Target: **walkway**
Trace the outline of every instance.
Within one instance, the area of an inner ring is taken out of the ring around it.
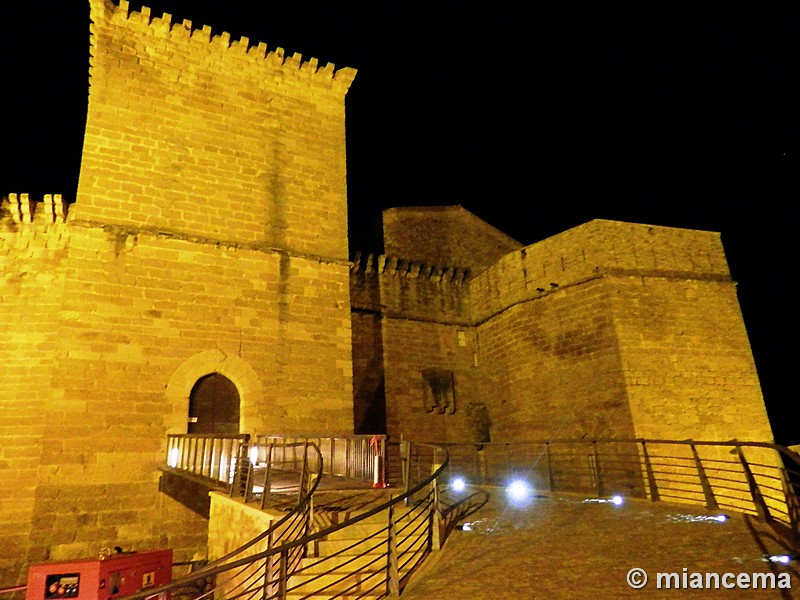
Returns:
[[[618,507],[611,503],[586,502],[584,497],[563,495],[533,497],[524,508],[508,506],[503,490],[493,490],[491,502],[468,519],[470,530],[453,530],[442,550],[429,559],[401,596],[403,600],[590,599],[643,598],[800,598],[800,575],[797,562],[786,566],[764,561],[764,554],[786,553],[787,549],[766,526],[749,517],[728,513],[731,518],[725,522],[697,519],[718,514],[696,506],[629,500]],[[792,590],[716,589],[656,589],[657,572],[675,572],[681,577],[685,567],[688,573],[776,573],[776,584],[780,573],[789,573]],[[643,590],[632,589],[626,582],[626,575],[633,566],[645,569],[651,579]]]

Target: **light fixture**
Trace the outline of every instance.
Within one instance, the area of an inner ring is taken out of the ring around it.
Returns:
[[[521,480],[514,480],[506,487],[506,492],[510,500],[517,502],[521,502],[528,499],[532,494],[532,490],[530,485],[527,481]]]
[[[456,492],[461,492],[465,490],[466,486],[466,481],[461,477],[457,477],[451,480],[450,485],[451,489]]]

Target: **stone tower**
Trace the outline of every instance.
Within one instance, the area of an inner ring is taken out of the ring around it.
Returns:
[[[25,580],[25,563],[96,555],[101,546],[173,547],[180,561],[205,548],[205,522],[157,491],[158,465],[163,459],[167,433],[186,433],[191,392],[199,381],[214,374],[232,383],[237,402],[233,426],[242,433],[352,434],[352,375],[346,215],[344,97],[356,73],[268,47],[163,16],[154,18],[148,9],[131,13],[127,1],[91,0],[91,59],[88,113],[77,198],[68,206],[58,195],[35,200],[13,193],[0,206],[0,486],[0,586]]]

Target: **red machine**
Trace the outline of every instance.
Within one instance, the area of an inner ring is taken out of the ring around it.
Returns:
[[[87,560],[39,564],[30,567],[27,581],[26,600],[107,600],[133,594],[147,588],[154,588],[171,582],[172,550],[113,554],[102,560]],[[168,594],[158,595],[158,600],[169,600]]]

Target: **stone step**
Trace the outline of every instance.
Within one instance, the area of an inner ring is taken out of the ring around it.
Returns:
[[[386,569],[376,569],[354,572],[344,571],[335,571],[322,574],[304,573],[294,575],[290,580],[288,589],[307,594],[324,593],[331,595],[339,593],[349,593],[356,594],[365,592],[374,586],[382,587],[385,583]]]
[[[365,568],[374,569],[385,568],[387,560],[386,543],[384,542],[375,552],[368,554],[361,555],[353,554],[345,554],[322,556],[304,559],[304,572],[316,574],[330,570],[340,571],[345,570],[352,570]]]
[[[287,598],[330,598],[335,595],[343,599],[380,597],[385,595],[388,543],[389,511],[384,511],[333,533],[315,543],[314,552],[316,556],[303,559],[303,571],[291,578]],[[399,553],[419,553],[427,547],[427,508],[398,506],[394,511],[398,536],[397,544]],[[336,523],[351,519],[365,511],[338,511],[317,516],[321,522]],[[401,568],[401,576],[408,570]]]
[[[357,592],[354,594],[344,594],[336,596],[336,600],[357,600],[360,598],[386,598],[386,588],[378,586],[373,592]],[[290,592],[285,596],[289,600],[331,600],[331,594],[326,593],[316,594],[310,594],[302,593],[294,594]]]
[[[320,540],[317,544],[317,550],[316,554],[319,556],[325,556],[339,552],[352,556],[363,553],[378,554],[386,554],[387,540],[384,536],[383,539],[350,539]]]

